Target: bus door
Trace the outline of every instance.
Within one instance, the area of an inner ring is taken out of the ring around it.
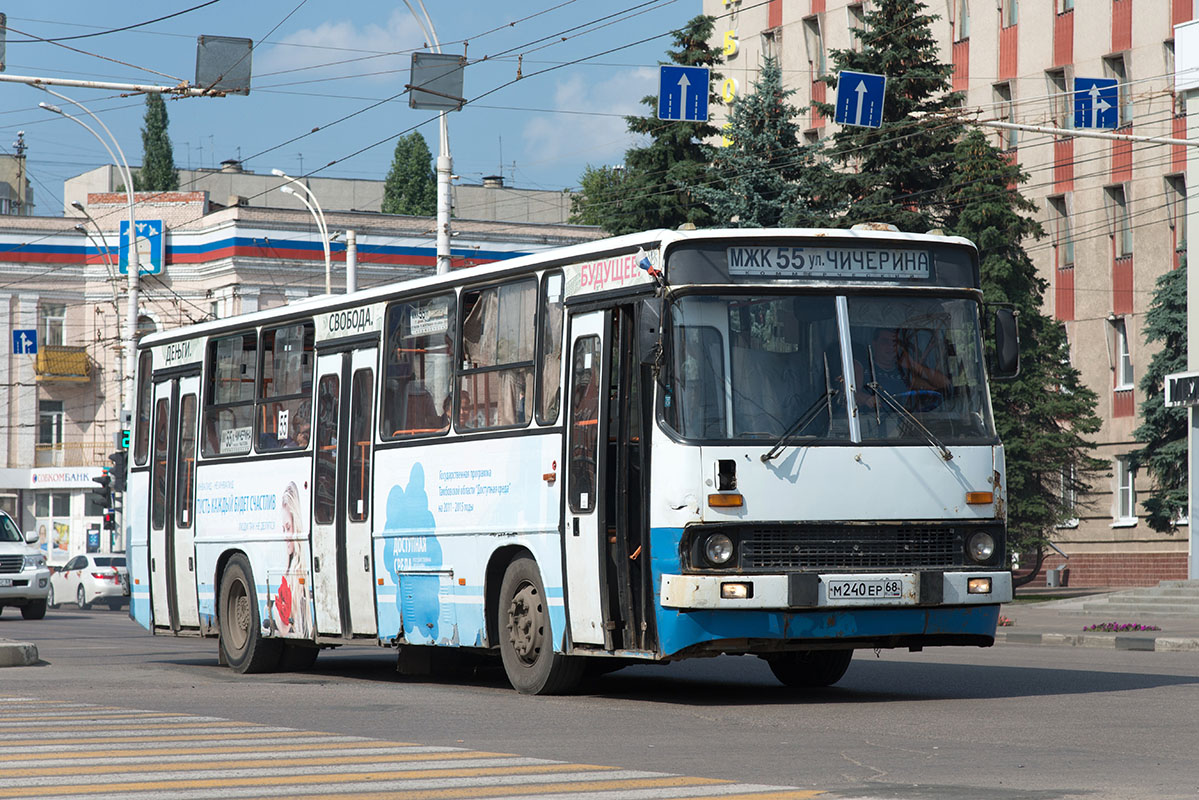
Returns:
[[[317,388],[312,540],[313,586],[317,634],[347,637],[377,634],[370,516],[371,512],[373,417],[377,347],[320,355],[317,362]]]
[[[158,382],[154,385],[152,421],[153,448],[151,470],[150,525],[150,575],[153,616],[155,627],[169,627],[173,631],[199,627],[194,540],[194,502],[195,498],[199,375],[189,375]]]

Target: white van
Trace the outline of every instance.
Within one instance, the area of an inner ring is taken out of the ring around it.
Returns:
[[[7,606],[21,607],[22,616],[26,619],[40,619],[45,616],[50,583],[50,574],[45,557],[35,546],[38,540],[36,532],[23,534],[7,514],[0,512],[0,612]]]

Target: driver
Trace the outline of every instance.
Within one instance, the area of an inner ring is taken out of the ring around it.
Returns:
[[[875,394],[866,385],[872,379],[877,382],[880,389],[893,397],[912,391],[923,390],[943,391],[948,388],[949,382],[945,375],[924,363],[904,345],[905,338],[897,328],[877,328],[874,333],[866,363],[855,360],[856,381],[859,404],[874,408],[877,401]],[[871,355],[873,360],[873,375],[868,364]]]

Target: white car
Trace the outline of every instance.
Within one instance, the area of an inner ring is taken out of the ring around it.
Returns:
[[[119,555],[88,554],[74,556],[63,566],[51,573],[49,603],[52,609],[64,602],[74,602],[82,609],[88,609],[94,602],[106,602],[114,611],[129,601],[129,582],[125,556]]]
[[[19,606],[25,619],[40,619],[45,616],[50,579],[45,557],[35,546],[38,540],[37,532],[23,534],[7,514],[0,512],[0,611],[6,606]]]

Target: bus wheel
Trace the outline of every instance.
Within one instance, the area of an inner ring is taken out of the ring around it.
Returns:
[[[831,686],[841,679],[847,670],[853,655],[853,649],[843,650],[817,650],[788,652],[770,655],[766,659],[770,669],[777,679],[788,687],[799,688],[811,688]]]
[[[245,556],[237,554],[230,559],[223,574],[219,599],[219,644],[225,662],[237,673],[255,673],[272,671],[278,666],[282,650],[282,641],[262,637],[255,589],[250,566]]]
[[[510,563],[501,582],[498,626],[502,661],[509,681],[518,692],[526,694],[561,694],[573,690],[581,680],[585,663],[584,659],[567,657],[553,652],[553,638],[544,587],[535,561],[529,557],[520,557]]]

